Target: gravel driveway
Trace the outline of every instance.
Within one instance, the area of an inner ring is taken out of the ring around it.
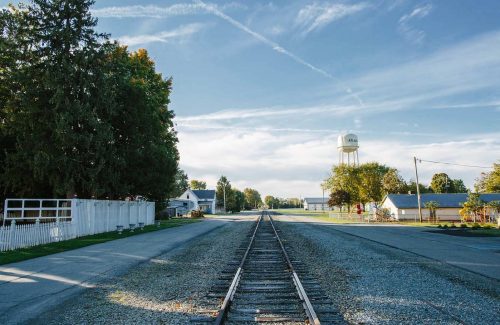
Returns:
[[[500,299],[498,293],[500,289],[498,281],[486,278],[419,256],[337,231],[331,227],[303,223],[277,222],[294,257],[310,265],[310,272],[316,276],[331,298],[336,301],[346,320],[354,324],[500,324]]]
[[[209,301],[205,297],[222,269],[233,256],[240,243],[250,230],[253,222],[236,222],[228,222],[228,224],[192,242],[184,249],[160,256],[140,265],[123,275],[103,283],[96,288],[87,290],[81,295],[73,298],[31,322],[33,324],[188,324],[193,316],[205,316],[207,308],[214,308],[214,301]]]

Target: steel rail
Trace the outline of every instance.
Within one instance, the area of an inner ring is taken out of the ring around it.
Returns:
[[[297,274],[294,269],[290,259],[279,236],[277,231],[275,227],[270,214],[268,214],[269,219],[277,240],[279,243],[286,260],[289,268],[292,273],[293,280],[299,295],[303,303],[304,308],[309,319],[309,324],[320,325],[320,321],[309,299]]]
[[[218,312],[215,322],[216,325],[221,325],[224,321],[227,314],[240,280],[241,278],[243,266],[247,258],[249,252],[254,242],[256,233],[263,218],[264,213],[259,217],[259,218],[256,226],[253,233],[249,244],[242,259],[233,279],[229,289],[226,295],[222,305]]]

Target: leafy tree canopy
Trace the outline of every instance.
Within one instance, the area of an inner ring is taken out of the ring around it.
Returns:
[[[408,192],[408,186],[402,177],[399,173],[397,169],[391,167],[387,172],[382,179],[382,187],[385,194],[400,194]]]
[[[194,190],[205,190],[207,189],[207,185],[206,182],[197,180],[191,180],[189,184],[189,187]]]
[[[256,208],[261,205],[262,201],[260,193],[257,190],[249,188],[245,188],[244,190],[245,204],[244,203],[245,209],[249,209]]]
[[[336,190],[331,193],[328,201],[328,205],[333,208],[334,207],[341,207],[345,205],[350,205],[351,203],[351,198],[349,192],[348,192],[344,190]]]
[[[493,171],[481,173],[480,177],[476,181],[475,187],[477,192],[486,193],[500,193],[500,163],[493,163]]]
[[[145,49],[130,53],[127,48],[108,41],[108,36],[95,31],[97,20],[91,16],[90,8],[95,2],[91,0],[33,0],[29,4],[0,11],[0,122],[0,143],[2,147],[0,162],[1,192],[20,196],[43,197],[73,197],[120,198],[140,195],[160,202],[175,192],[175,178],[178,168],[177,136],[173,127],[173,112],[167,108],[173,80],[161,77]]]

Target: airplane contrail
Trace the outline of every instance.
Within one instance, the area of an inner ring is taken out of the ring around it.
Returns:
[[[201,0],[194,0],[194,2],[206,10],[206,11],[215,15],[226,21],[235,27],[249,34],[258,40],[271,47],[275,51],[285,55],[289,57],[296,62],[307,67],[312,70],[320,74],[329,79],[339,82],[334,76],[327,72],[313,65],[287,50],[277,43],[254,31],[249,28],[238,21],[227,15],[218,9],[215,5],[206,3]],[[363,102],[360,97],[356,94],[348,87],[344,87],[344,91],[356,99],[361,106],[363,106]]]

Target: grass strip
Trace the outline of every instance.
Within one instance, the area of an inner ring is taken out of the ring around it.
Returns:
[[[114,231],[92,235],[80,237],[74,239],[35,246],[4,252],[0,252],[0,265],[17,262],[43,256],[62,252],[105,242],[137,235],[192,223],[200,221],[200,219],[171,219],[167,220],[162,220],[160,226],[152,225],[145,226],[143,230],[136,228],[134,232],[130,232],[129,230],[123,230],[122,234],[118,234],[118,232]]]

